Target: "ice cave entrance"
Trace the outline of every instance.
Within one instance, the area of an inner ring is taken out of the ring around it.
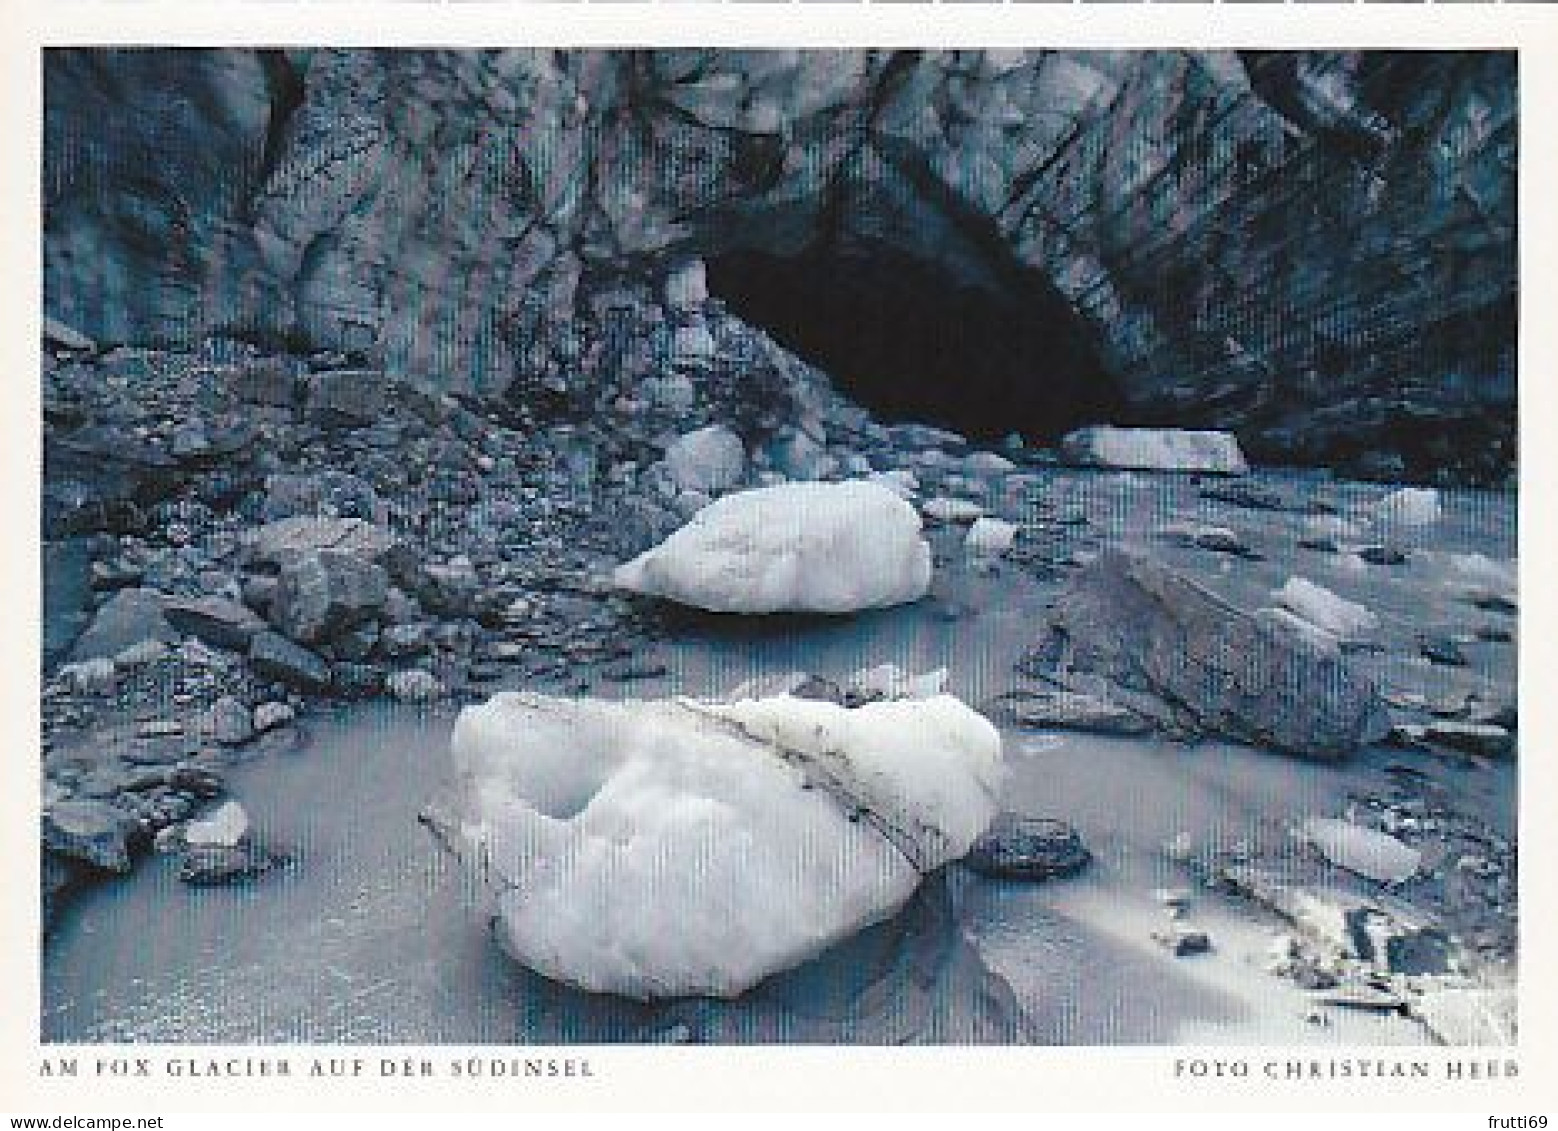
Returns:
[[[738,315],[830,375],[842,390],[885,421],[920,421],[952,428],[973,438],[993,440],[1018,432],[1031,442],[1050,442],[1076,426],[1119,418],[1122,402],[1118,384],[1101,361],[1090,328],[1044,277],[1016,262],[948,265],[885,242],[854,237],[815,245],[791,257],[750,250],[731,251],[708,259],[709,288]]]

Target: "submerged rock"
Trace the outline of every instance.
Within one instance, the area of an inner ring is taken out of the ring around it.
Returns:
[[[730,494],[708,506],[664,542],[617,569],[614,582],[621,588],[716,612],[759,613],[790,612],[843,613],[916,601],[926,594],[931,576],[931,553],[914,508],[885,488],[862,480],[839,483],[793,483]]]
[[[1132,710],[1153,709],[1175,725],[1252,744],[1322,758],[1339,758],[1390,733],[1390,719],[1374,684],[1348,664],[1335,647],[1276,616],[1253,615],[1232,606],[1191,579],[1140,553],[1116,549],[1105,552],[1078,575],[1054,607],[1049,638],[1042,648],[1065,677],[1088,672],[1119,689]]]
[[[481,870],[495,895],[498,939],[517,960],[546,975],[590,991],[647,999],[695,995],[736,996],[776,971],[793,967],[902,907],[927,872],[964,855],[993,817],[1001,768],[999,735],[987,721],[950,696],[874,703],[853,709],[786,696],[712,704],[683,699],[618,703],[505,693],[460,713],[451,743],[456,776],[449,798],[426,817],[468,864]]]
[[[1061,449],[1064,457],[1075,464],[1124,469],[1212,473],[1230,475],[1245,475],[1249,469],[1237,440],[1231,433],[1221,431],[1093,426],[1071,432],[1062,439]]]

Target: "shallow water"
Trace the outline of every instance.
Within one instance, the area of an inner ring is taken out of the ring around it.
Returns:
[[[229,783],[266,839],[294,851],[296,866],[249,886],[203,889],[180,884],[169,860],[148,860],[132,877],[85,892],[64,914],[44,954],[42,1030],[45,1040],[255,1043],[318,1042],[790,1041],[1015,1040],[1043,1043],[1379,1043],[1424,1040],[1423,1031],[1400,1018],[1336,1011],[1328,1028],[1309,1024],[1304,993],[1259,969],[1276,920],[1204,893],[1192,913],[1217,947],[1211,956],[1174,960],[1149,937],[1164,920],[1152,889],[1190,882],[1161,846],[1182,832],[1199,844],[1282,846],[1294,818],[1340,813],[1349,794],[1384,790],[1383,751],[1335,768],[1222,744],[1008,731],[1008,808],[1074,822],[1097,859],[1080,878],[1037,885],[997,884],[954,869],[903,914],[736,1003],[684,1002],[652,1007],[591,997],[550,984],[507,961],[490,940],[465,874],[415,820],[444,773],[452,711],[378,706],[314,714],[302,750],[255,757],[233,769]],[[966,568],[952,538],[941,537],[936,587],[925,603],[846,619],[778,619],[757,631],[717,619],[687,618],[656,652],[668,664],[666,678],[624,685],[594,681],[591,694],[718,694],[753,676],[803,669],[835,678],[889,660],[915,672],[947,666],[951,690],[975,705],[1020,683],[1011,664],[1035,639],[1050,589],[1008,565],[993,578]],[[1291,547],[1302,517],[1241,511],[1201,500],[1189,485],[1162,477],[1092,476],[1061,482],[1049,502],[1072,490],[1121,537],[1144,537],[1160,523],[1188,518],[1237,527],[1271,559],[1225,571],[1217,554],[1163,548],[1246,605],[1297,572],[1375,609],[1387,640],[1406,639],[1429,623],[1461,627],[1488,618],[1455,599],[1441,559],[1421,554],[1405,567],[1364,567]],[[1513,647],[1467,646],[1471,667],[1455,671],[1393,655],[1369,660],[1393,689],[1513,695]],[[1513,555],[1512,498],[1458,493],[1425,546],[1505,557]],[[1495,828],[1512,835],[1515,797],[1513,768],[1461,769]],[[1344,507],[1381,489],[1322,485]]]

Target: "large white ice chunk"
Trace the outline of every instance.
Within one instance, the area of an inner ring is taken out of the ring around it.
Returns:
[[[1398,882],[1409,878],[1416,873],[1421,862],[1421,853],[1388,834],[1343,820],[1324,818],[1312,818],[1303,823],[1301,835],[1316,847],[1332,863],[1370,878],[1386,882]]]
[[[496,896],[496,931],[506,950],[532,969],[587,990],[645,999],[689,995],[736,996],[772,973],[795,966],[902,906],[926,872],[963,855],[994,817],[1001,770],[1000,736],[989,722],[951,696],[879,702],[856,708],[787,696],[722,703],[675,700],[627,702],[555,699],[528,693],[504,693],[459,715],[451,743],[457,779],[446,831],[463,860],[479,863]]]
[[[614,582],[621,588],[717,612],[760,613],[791,611],[842,613],[912,602],[926,595],[933,561],[915,509],[888,489],[872,482],[854,480],[840,483],[790,483],[731,494],[706,507],[667,540],[617,569]]]
[[[1073,431],[1063,438],[1061,448],[1066,458],[1078,464],[1126,469],[1212,473],[1239,475],[1247,473],[1248,465],[1236,439],[1231,433],[1220,431],[1092,426]]]
[[[1365,606],[1343,598],[1326,588],[1300,576],[1294,576],[1272,594],[1280,605],[1340,641],[1362,641],[1378,628],[1378,617]]]

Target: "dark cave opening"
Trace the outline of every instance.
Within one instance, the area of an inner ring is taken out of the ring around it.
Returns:
[[[1007,263],[994,278],[973,281],[934,261],[884,242],[847,236],[786,257],[750,250],[734,251],[708,259],[709,288],[737,315],[770,333],[776,340],[829,375],[840,389],[886,422],[914,421],[948,427],[976,439],[995,440],[1016,432],[1031,442],[1050,442],[1076,426],[1118,418],[1124,403],[1119,386],[1101,360],[1090,329],[1046,279],[1021,265]]]

